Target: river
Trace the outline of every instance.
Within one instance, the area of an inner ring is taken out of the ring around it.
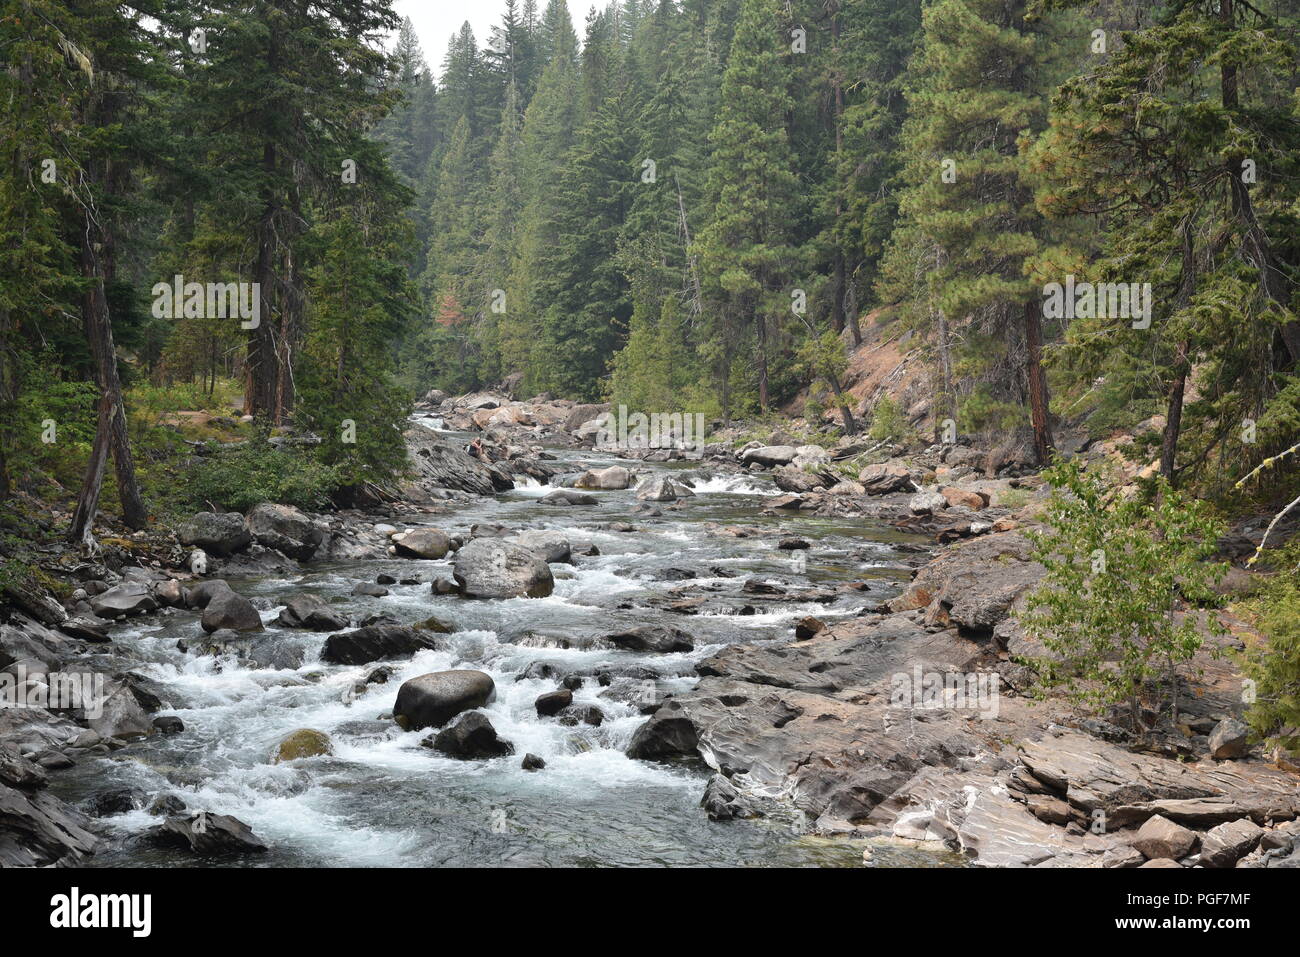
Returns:
[[[775,491],[767,476],[732,475],[702,480],[690,474],[698,495],[655,516],[639,511],[632,491],[597,492],[599,506],[556,507],[537,504],[545,487],[524,487],[456,509],[393,524],[428,524],[463,535],[473,523],[555,529],[600,551],[552,567],[557,582],[550,598],[474,601],[431,593],[430,580],[450,577],[451,562],[401,559],[309,565],[290,578],[229,581],[259,605],[270,635],[303,651],[300,668],[258,669],[177,650],[177,639],[200,634],[195,613],[183,610],[116,625],[110,652],[119,671],[130,667],[161,684],[186,730],[172,737],[155,736],[57,775],[52,790],[75,802],[112,787],[135,787],[244,820],[271,849],[267,854],[225,861],[234,866],[538,866],[789,865],[862,866],[862,842],[812,837],[798,812],[756,821],[709,822],[699,803],[709,768],[630,761],[623,752],[643,717],[631,681],[585,681],[573,700],[601,708],[603,724],[570,726],[535,714],[534,700],[557,687],[555,678],[519,678],[531,662],[550,662],[564,671],[633,665],[654,669],[659,693],[691,687],[694,664],[728,643],[787,640],[794,620],[813,613],[829,624],[895,593],[910,574],[897,546],[917,539],[865,520],[760,515],[761,497]],[[407,624],[434,615],[455,625],[446,648],[394,663],[394,678],[355,695],[349,691],[376,666],[342,667],[317,661],[326,635],[279,628],[273,621],[289,595],[312,592],[338,603],[355,621],[382,611]],[[425,733],[402,733],[389,718],[401,680],[450,667],[483,669],[496,681],[497,697],[485,710],[501,737],[515,744],[515,755],[487,761],[455,761],[419,745]],[[139,839],[160,818],[140,809],[101,819],[111,845],[88,862],[93,866],[187,866],[213,863]],[[661,622],[689,631],[696,645],[690,654],[647,655],[610,649],[593,640],[622,626]],[[790,582],[867,581],[868,587],[823,603],[786,602],[764,606],[739,591],[753,574]],[[286,764],[270,762],[279,740],[299,727],[330,734],[334,754]],[[691,594],[710,594],[727,607],[689,617],[647,605],[685,583],[682,569],[691,570]],[[381,574],[420,579],[420,585],[390,585],[386,597],[352,597],[352,586]],[[933,855],[884,846],[873,854],[877,865],[940,863]],[[614,464],[613,457],[586,451],[558,451],[555,455],[574,468]],[[776,542],[793,534],[810,541],[805,568]],[[526,751],[544,758],[546,769],[530,773],[519,766]],[[694,463],[639,466],[688,475]],[[755,531],[746,538],[724,533],[718,527],[740,524]],[[632,533],[609,530],[612,522],[632,523]]]

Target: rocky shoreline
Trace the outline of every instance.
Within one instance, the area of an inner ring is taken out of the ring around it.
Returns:
[[[49,777],[84,757],[107,755],[149,735],[177,733],[159,688],[141,674],[103,668],[110,624],[132,616],[192,612],[203,632],[183,642],[192,654],[231,654],[269,666],[295,665],[262,631],[259,606],[226,583],[319,561],[455,557],[454,575],[431,583],[435,591],[487,598],[550,594],[552,563],[580,560],[583,546],[545,531],[478,527],[459,537],[403,518],[453,516],[458,505],[526,483],[555,486],[539,502],[559,508],[595,502],[588,490],[634,489],[645,515],[690,509],[692,487],[721,475],[769,473],[780,493],[763,500],[760,514],[863,518],[934,539],[932,551],[915,551],[911,582],[898,595],[830,625],[808,616],[784,640],[731,644],[697,664],[690,691],[652,695],[626,753],[646,761],[701,761],[713,771],[701,803],[711,819],[791,816],[816,833],[887,842],[953,850],[982,866],[1300,866],[1300,792],[1295,774],[1250,753],[1241,724],[1240,676],[1206,647],[1180,728],[1139,736],[1117,719],[1080,718],[1060,701],[1034,699],[1022,659],[1038,653],[1013,616],[1042,573],[1023,534],[1040,481],[1016,456],[953,444],[909,454],[886,445],[844,441],[830,450],[777,435],[767,442],[616,450],[629,464],[565,473],[546,448],[595,448],[604,407],[491,394],[454,398],[430,393],[422,410],[448,428],[480,433],[484,442],[477,456],[417,423],[406,435],[413,473],[389,501],[365,509],[316,516],[267,502],[243,514],[199,513],[175,529],[113,539],[96,560],[54,555],[43,570],[67,582],[66,597],[10,589],[0,639],[0,672],[37,693],[54,673],[93,672],[101,678],[102,709],[0,706],[0,865],[37,866],[83,864],[99,843],[92,817],[49,794]],[[513,752],[475,708],[493,693],[473,671],[426,675],[403,685],[393,717],[401,726],[428,731],[427,747],[471,761]],[[331,633],[321,660],[377,666],[366,681],[386,681],[383,664],[438,644],[444,622],[349,621],[326,603],[304,595],[281,611],[279,625]],[[607,635],[609,645],[655,654],[691,648],[690,617],[727,603],[738,615],[791,602],[831,601],[857,588],[751,576],[738,589],[745,606],[686,581],[661,603],[683,623]],[[233,816],[188,812],[163,799],[152,839],[202,855],[266,850],[259,838]],[[900,702],[899,679],[934,675],[982,679],[970,701],[948,695]],[[537,713],[599,723],[600,716],[573,706],[571,690],[593,675],[550,673],[557,689],[537,700]],[[687,460],[692,470],[638,477],[638,462]],[[148,801],[148,795],[103,794],[92,809]],[[778,546],[794,556],[808,545],[792,535]],[[751,535],[743,524],[716,527],[717,535]],[[526,753],[523,767],[541,770],[541,759]]]

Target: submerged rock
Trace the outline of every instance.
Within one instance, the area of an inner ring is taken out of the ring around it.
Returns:
[[[277,623],[284,627],[309,629],[314,631],[329,632],[338,631],[347,627],[349,622],[347,617],[334,609],[323,599],[314,595],[299,595],[289,600],[277,619]]]
[[[317,730],[304,728],[293,731],[279,743],[272,763],[277,763],[330,754],[332,753],[332,742],[328,735]]]
[[[694,650],[694,645],[689,635],[679,629],[661,625],[643,625],[605,636],[605,640],[622,649],[632,651],[658,653],[689,652]]]

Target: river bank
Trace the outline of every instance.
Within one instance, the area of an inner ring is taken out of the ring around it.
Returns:
[[[88,672],[103,676],[106,705],[96,718],[76,708],[0,708],[0,856],[6,864],[171,864],[257,859],[263,863],[522,864],[957,864],[1024,866],[1136,866],[1177,856],[1186,864],[1295,865],[1296,777],[1250,754],[1236,731],[1241,678],[1208,652],[1182,737],[1138,754],[1126,729],[1031,697],[1019,656],[1033,653],[1013,614],[1041,574],[1023,534],[1039,493],[1037,477],[1014,458],[952,444],[905,456],[852,441],[834,449],[782,441],[707,444],[703,449],[595,449],[597,407],[487,396],[433,397],[407,435],[414,473],[395,499],[369,509],[314,516],[267,504],[243,516],[197,516],[170,533],[107,542],[100,561],[69,561],[64,601],[28,594],[0,632],[0,668],[40,685],[42,673]],[[399,688],[422,674],[479,671],[491,682],[492,699],[441,723],[460,735],[402,728]],[[920,689],[928,675],[984,676],[971,700],[927,699]],[[461,726],[469,713],[487,718],[493,738]],[[918,685],[915,701],[899,702],[900,675]],[[485,444],[481,458],[464,452],[475,436]]]

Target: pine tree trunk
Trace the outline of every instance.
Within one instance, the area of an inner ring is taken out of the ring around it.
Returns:
[[[1176,362],[1176,375],[1168,393],[1166,423],[1163,435],[1160,465],[1160,473],[1172,484],[1174,480],[1177,449],[1181,431],[1181,421],[1188,371],[1187,352],[1190,345],[1186,341],[1179,346]]]
[[[113,235],[101,211],[87,209],[81,235],[80,262],[81,273],[87,284],[82,296],[82,320],[87,343],[94,363],[95,379],[101,394],[96,442],[103,438],[113,457],[123,521],[134,530],[147,525],[147,516],[136,478],[117,363],[112,326],[106,295],[106,283],[112,279],[115,268]],[[91,497],[88,525],[79,530],[75,540],[84,540],[93,526],[94,510],[98,503],[103,470],[100,464],[93,489],[82,488],[82,495]],[[111,159],[105,159],[101,180],[110,192],[115,189],[115,172]]]
[[[254,266],[254,280],[259,286],[260,310],[257,327],[249,330],[245,413],[253,415],[264,415],[274,423],[279,423],[276,396],[279,379],[278,358],[271,320],[271,300],[275,286],[274,267],[276,203],[272,186],[268,182],[263,191],[263,208],[257,227],[257,254]],[[268,178],[274,174],[276,163],[276,148],[269,143],[264,146],[263,172]]]
[[[93,548],[95,543],[93,531],[94,519],[97,512],[109,451],[110,424],[113,414],[112,403],[107,395],[102,395],[98,404],[97,428],[90,457],[77,500],[67,537],[69,542],[84,545],[89,549]]]
[[[766,415],[769,410],[769,394],[767,350],[767,322],[761,311],[755,311],[755,318],[757,341],[757,352],[756,359],[758,376],[759,400],[761,412]]]
[[[1042,349],[1040,303],[1034,300],[1028,300],[1024,308],[1026,343],[1026,364],[1035,455],[1039,465],[1046,465],[1050,460],[1054,447],[1050,424],[1049,399],[1045,376],[1041,360]]]
[[[936,441],[943,441],[939,429],[944,419],[951,418],[955,423],[956,413],[955,393],[952,378],[951,345],[949,330],[945,313],[940,309],[935,311],[937,318],[937,325],[941,381],[941,399],[939,414],[935,417],[936,433]]]

